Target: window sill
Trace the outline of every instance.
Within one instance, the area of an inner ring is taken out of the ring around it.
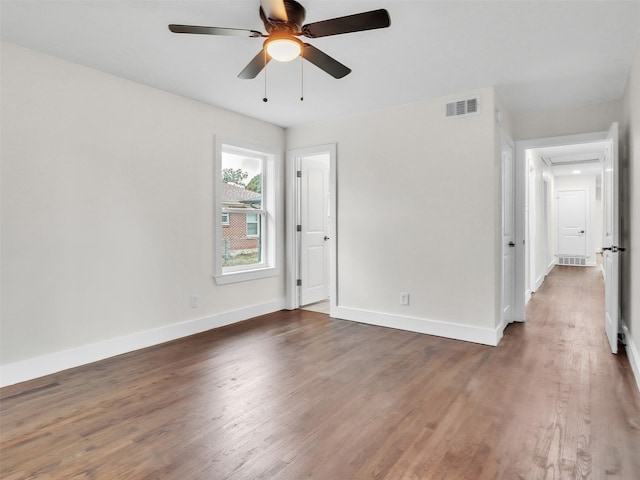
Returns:
[[[253,280],[271,277],[279,275],[279,269],[275,267],[266,267],[264,268],[219,274],[214,276],[217,285],[222,285]]]

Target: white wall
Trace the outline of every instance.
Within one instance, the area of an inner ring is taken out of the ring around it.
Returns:
[[[599,228],[603,214],[602,207],[602,203],[596,201],[596,177],[593,175],[577,175],[573,176],[556,176],[554,184],[555,186],[555,197],[557,197],[560,190],[587,190],[590,226],[588,224],[587,263],[593,266],[596,264],[596,253],[601,247],[602,239],[597,236],[602,234]],[[557,213],[557,199],[554,198],[554,208]],[[557,236],[554,242],[554,247],[557,252]]]
[[[621,255],[622,273],[622,316],[628,328],[627,334],[631,337],[627,348],[637,381],[640,389],[640,192],[640,40],[639,38],[632,64],[624,98],[624,120],[621,131],[621,194],[622,202],[621,243],[627,250]]]
[[[515,140],[514,134],[514,118],[511,112],[498,94],[494,91],[494,101],[496,120],[500,127],[497,131],[499,134],[501,129],[513,140]]]
[[[446,336],[466,335],[466,339],[476,341],[486,333],[494,334],[499,323],[500,281],[499,243],[500,223],[500,153],[496,151],[493,89],[489,88],[334,120],[289,128],[287,138],[288,148],[297,148],[337,142],[337,209],[338,304],[341,317],[365,321],[378,317],[383,324],[400,327],[422,323],[436,329],[440,327]],[[481,113],[477,115],[445,119],[445,102],[477,94],[480,96]],[[400,306],[400,292],[410,292],[410,306]]]
[[[526,236],[529,240],[525,258],[527,276],[525,282],[527,291],[534,292],[539,288],[555,261],[555,238],[556,232],[554,204],[554,178],[548,165],[538,156],[533,155],[529,150],[527,156],[529,167],[529,175],[526,184],[526,204],[525,209],[528,215],[527,222]],[[544,187],[545,182],[547,183],[546,198],[545,202]]]
[[[602,195],[603,191],[602,186],[602,177],[598,180],[596,180],[594,205],[597,213],[594,219],[594,224],[592,225],[593,233],[594,248],[597,253],[602,253],[602,250],[604,238],[604,207]]]
[[[2,47],[2,272],[1,365],[5,365],[138,333],[153,331],[182,322],[201,319],[196,329],[205,329],[230,319],[218,316],[244,309],[248,314],[279,309],[284,300],[284,276],[218,287],[213,280],[213,192],[214,134],[284,152],[284,129],[230,112],[208,106],[6,43]],[[278,200],[279,234],[283,240],[283,199]],[[200,308],[190,309],[190,294],[200,295]],[[278,159],[278,176],[283,180],[282,158]],[[279,264],[283,267],[283,245],[278,251]]]
[[[513,129],[515,137],[518,141],[533,139],[604,131],[608,131],[613,122],[619,122],[622,114],[622,101],[611,101],[577,107],[547,110],[514,115],[513,120]]]

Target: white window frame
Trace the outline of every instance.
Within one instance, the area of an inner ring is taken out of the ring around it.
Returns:
[[[224,225],[230,225],[230,220],[229,213],[227,212],[221,212],[221,224]],[[226,222],[223,218],[224,215],[226,215]]]
[[[242,142],[220,138],[216,138],[215,166],[214,183],[215,190],[214,201],[215,218],[218,219],[214,227],[215,234],[214,245],[214,278],[217,284],[226,284],[276,276],[280,273],[276,263],[276,194],[279,190],[278,178],[275,172],[275,162],[277,153],[271,149],[247,144]],[[253,156],[262,160],[262,208],[253,210],[225,208],[226,213],[258,214],[262,215],[261,230],[261,246],[262,258],[260,263],[249,265],[244,265],[229,267],[223,267],[222,262],[223,248],[222,225],[222,216],[223,210],[220,192],[222,183],[222,153],[230,153]]]

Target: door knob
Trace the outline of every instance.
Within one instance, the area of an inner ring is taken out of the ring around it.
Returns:
[[[508,243],[509,248],[510,247],[515,247],[515,242],[511,241]]]
[[[585,233],[585,230],[580,230],[579,233],[581,233],[581,234]]]
[[[326,241],[330,239],[331,238],[325,235],[324,237],[324,241]]]

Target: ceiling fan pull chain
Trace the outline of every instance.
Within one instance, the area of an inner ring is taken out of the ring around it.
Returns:
[[[263,102],[268,102],[267,93],[267,68],[268,64],[267,59],[267,54],[266,47],[264,50],[263,48],[265,65],[264,70],[264,93]]]
[[[304,58],[301,53],[300,57],[301,67],[301,94],[300,101],[304,101]]]

